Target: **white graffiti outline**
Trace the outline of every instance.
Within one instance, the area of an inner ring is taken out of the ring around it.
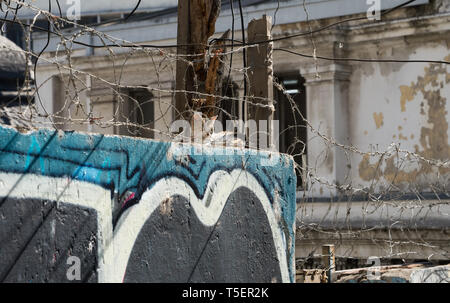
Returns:
[[[175,195],[182,196],[189,200],[200,221],[207,226],[213,226],[218,220],[228,198],[238,187],[245,187],[251,190],[258,198],[267,216],[270,225],[279,263],[283,283],[290,282],[288,266],[286,256],[286,240],[283,232],[276,219],[274,211],[264,190],[254,176],[246,171],[240,169],[236,169],[229,173],[222,171],[217,171],[211,174],[203,199],[198,199],[193,190],[185,181],[175,177],[161,179],[143,194],[139,203],[131,207],[122,215],[113,234],[112,221],[112,202],[110,196],[110,191],[92,183],[65,178],[41,176],[30,174],[26,175],[0,172],[0,197],[8,196],[12,198],[23,199],[43,199],[76,205],[96,210],[99,229],[97,234],[98,240],[98,282],[122,283],[125,274],[129,258],[135,242],[142,228],[147,220],[163,201]]]
[[[20,174],[0,172],[0,197],[9,197],[19,199],[37,199],[53,201],[57,203],[65,203],[93,209],[97,212],[97,223],[100,229],[97,231],[98,247],[98,267],[97,272],[99,281],[107,281],[112,274],[113,249],[111,249],[112,241],[112,211],[111,192],[97,185],[83,181],[74,180],[69,178],[64,178],[50,177],[31,174],[24,175]]]
[[[185,181],[175,177],[166,178],[159,181],[150,189],[143,193],[140,202],[132,207],[123,214],[116,227],[113,240],[121,246],[116,245],[116,250],[114,254],[115,273],[113,278],[110,282],[122,282],[125,274],[131,252],[135,242],[143,226],[151,215],[159,206],[161,202],[175,195],[179,195],[184,197],[189,200],[196,214],[202,223],[207,226],[213,226],[218,220],[228,198],[234,191],[240,187],[245,187],[251,190],[257,197],[261,203],[266,214],[270,225],[280,267],[282,282],[286,283],[290,281],[286,256],[286,251],[284,235],[275,218],[274,212],[266,193],[253,175],[241,169],[236,169],[229,173],[222,171],[217,171],[211,174],[203,199],[198,199],[193,190]],[[133,224],[128,224],[128,222],[133,222]]]

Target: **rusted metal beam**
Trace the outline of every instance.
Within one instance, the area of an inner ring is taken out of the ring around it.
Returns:
[[[189,45],[191,41],[190,34],[190,1],[178,1],[178,17],[177,40],[177,56],[182,60],[178,59],[176,63],[176,89],[177,91],[175,95],[175,111],[176,109],[175,120],[187,118],[185,111],[189,98],[189,95],[183,92],[192,90],[193,84],[193,74],[192,69],[190,69],[187,61],[183,60],[190,52]]]
[[[220,12],[221,0],[192,0],[190,1],[179,1],[178,6],[178,55],[182,56],[178,58],[177,65],[177,81],[176,88],[178,92],[176,95],[176,105],[177,111],[185,113],[181,117],[189,119],[189,115],[186,110],[202,111],[206,116],[210,117],[215,114],[216,98],[212,97],[197,96],[195,92],[217,95],[220,90],[219,84],[222,65],[223,42],[219,42],[214,46],[211,59],[207,62],[207,54],[209,50],[208,40],[215,32],[215,24]]]

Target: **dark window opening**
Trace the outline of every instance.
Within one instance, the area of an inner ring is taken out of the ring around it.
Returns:
[[[154,131],[152,130],[154,127],[154,122],[155,116],[153,94],[146,89],[133,89],[128,92],[128,102],[125,113],[128,112],[128,121],[131,123],[140,126],[132,126],[128,127],[125,134],[139,137],[150,138],[154,138]]]
[[[20,24],[14,23],[8,23],[5,25],[6,31],[6,38],[7,38],[23,49],[25,48],[25,39],[24,30]]]
[[[302,168],[306,167],[306,155],[307,129],[305,121],[301,117],[301,115],[306,119],[306,97],[305,80],[298,74],[296,75],[280,75],[274,79],[283,86],[288,94],[291,96],[301,114],[293,109],[293,104],[291,104],[285,94],[275,87],[274,90],[274,98],[276,101],[274,119],[279,120],[279,129],[280,133],[279,140],[279,151],[293,156],[296,163]],[[297,169],[297,188],[304,189],[306,180],[305,174],[305,170]]]
[[[222,96],[226,96],[227,98],[221,100],[220,104],[220,108],[218,120],[222,123],[224,130],[226,127],[226,120],[239,120],[239,116],[238,85],[234,82],[230,80],[228,86],[225,79],[222,86]]]
[[[39,18],[34,22],[33,26],[32,31],[34,33],[41,32],[46,34],[49,26],[49,22],[47,19]],[[52,25],[50,22],[50,30],[53,30]],[[33,22],[31,21],[30,21],[30,26]]]
[[[121,14],[106,14],[104,15],[100,15],[100,22],[102,23],[110,21],[117,21],[122,19],[123,15]]]
[[[82,16],[80,20],[76,22],[79,24],[87,26],[94,25],[98,23],[98,19],[97,15],[93,15],[95,16]]]

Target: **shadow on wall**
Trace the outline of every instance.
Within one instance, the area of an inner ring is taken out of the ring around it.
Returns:
[[[195,153],[196,146],[188,146],[190,153],[180,155],[176,152],[179,145],[157,141],[43,130],[28,134],[22,134],[11,128],[0,127],[0,266],[0,281],[5,282],[273,282],[294,282],[294,265],[295,175],[291,156],[276,154],[252,154],[247,151],[221,155],[215,150],[210,150],[210,155]],[[261,159],[274,158],[273,167],[263,167]]]

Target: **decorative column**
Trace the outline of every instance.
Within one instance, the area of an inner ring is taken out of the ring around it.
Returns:
[[[350,141],[349,136],[349,111],[348,107],[349,85],[349,80],[351,73],[351,66],[338,64],[332,64],[328,65],[309,68],[302,71],[302,75],[306,81],[305,85],[307,92],[307,118],[313,129],[308,126],[307,155],[308,168],[312,173],[314,178],[309,178],[308,191],[314,197],[334,197],[339,193],[335,186],[329,186],[325,184],[342,185],[346,183],[349,178],[348,174],[350,170],[350,163],[345,154],[345,151],[332,142],[348,145]],[[320,182],[316,179],[314,177],[320,178]],[[326,139],[320,137],[325,135]]]

